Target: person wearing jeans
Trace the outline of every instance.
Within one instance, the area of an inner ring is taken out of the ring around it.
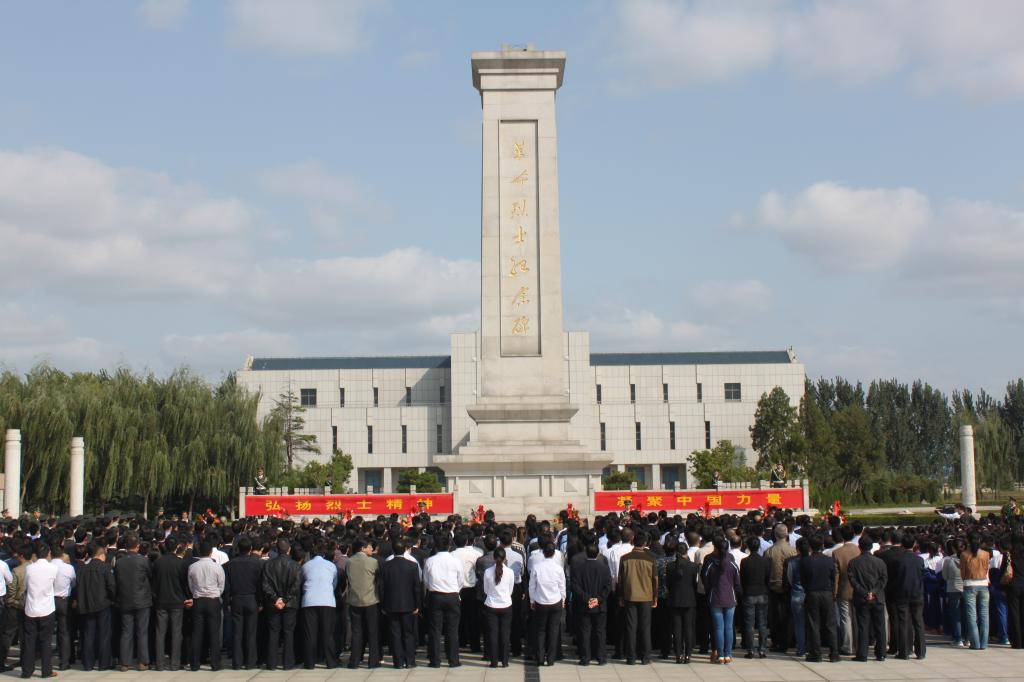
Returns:
[[[941,575],[946,584],[945,633],[950,636],[953,646],[960,647],[965,646],[965,633],[963,611],[963,582],[960,571],[960,553],[967,547],[962,539],[949,539],[946,544],[945,551],[946,555],[942,562]]]
[[[746,539],[748,554],[740,563],[740,576],[743,595],[744,615],[742,623],[747,650],[746,659],[754,658],[754,631],[756,626],[758,636],[756,649],[758,658],[765,658],[767,654],[768,629],[767,622],[770,561],[759,554],[760,538],[755,535]]]
[[[980,537],[975,534],[968,538],[968,547],[961,555],[961,575],[964,586],[963,598],[970,649],[986,649],[988,644],[989,630],[989,608],[988,573],[990,558],[990,553],[980,548]]]
[[[719,537],[714,540],[714,552],[702,568],[701,576],[708,599],[710,609],[715,650],[711,663],[731,664],[734,639],[733,617],[738,598],[742,592],[739,571],[730,550],[729,542],[725,538]]]
[[[796,546],[797,554],[786,560],[785,567],[786,584],[789,588],[791,616],[793,626],[796,651],[796,656],[801,657],[806,655],[806,624],[804,608],[806,594],[800,579],[800,557],[809,555],[809,546],[806,539],[801,537],[797,539]]]

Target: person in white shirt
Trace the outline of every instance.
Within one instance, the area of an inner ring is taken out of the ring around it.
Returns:
[[[553,542],[547,541],[542,548],[543,559],[535,563],[530,572],[529,594],[531,605],[531,617],[535,619],[536,647],[537,660],[540,665],[551,666],[556,658],[559,641],[561,617],[566,598],[566,584],[564,568],[555,558],[555,548]]]
[[[459,636],[460,604],[459,593],[465,587],[466,573],[464,564],[450,552],[450,539],[442,534],[435,538],[435,548],[437,553],[426,560],[424,568],[424,582],[427,593],[427,603],[429,619],[429,632],[428,651],[430,668],[440,668],[442,635],[446,637],[448,645],[447,658],[450,667],[459,667]]]
[[[513,590],[516,583],[520,582],[520,578],[506,563],[506,551],[499,546],[494,551],[495,564],[484,571],[483,578],[483,585],[485,596],[484,611],[487,624],[488,650],[490,657],[490,667],[495,668],[499,666],[508,667],[513,603]]]
[[[44,542],[38,541],[33,544],[37,559],[27,567],[25,572],[26,586],[24,616],[22,631],[21,666],[23,678],[30,677],[35,669],[37,649],[41,654],[41,672],[43,679],[55,676],[52,667],[52,640],[55,608],[54,591],[58,573],[57,566],[50,562],[50,549]]]
[[[58,650],[58,670],[66,670],[70,667],[71,644],[71,633],[69,627],[69,609],[71,592],[76,583],[76,573],[70,563],[70,559],[64,551],[63,546],[59,541],[51,546],[51,562],[58,568],[58,574],[55,584],[55,607]]]
[[[471,536],[466,531],[461,531],[454,534],[453,541],[456,548],[450,553],[463,564],[465,572],[465,582],[460,594],[459,642],[461,647],[468,647],[474,652],[479,652],[481,647],[480,633],[481,629],[481,607],[476,588],[477,579],[476,572],[476,562],[484,553],[471,544]]]

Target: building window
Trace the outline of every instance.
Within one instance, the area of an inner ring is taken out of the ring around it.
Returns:
[[[405,405],[412,405],[412,392],[411,387],[405,387]]]
[[[711,449],[711,421],[705,421],[705,448],[709,450]]]
[[[445,386],[441,385],[439,389],[439,403],[444,404],[446,400]]]
[[[436,452],[439,454],[443,452],[443,424],[436,424]]]
[[[697,401],[698,403],[702,402],[702,383],[697,383],[696,386]]]
[[[635,422],[635,449],[639,451],[642,445],[641,428],[641,422]]]
[[[315,407],[317,403],[317,390],[312,388],[302,388],[300,391],[300,405],[304,407]]]
[[[367,438],[368,454],[373,454],[373,426],[368,424],[367,429]]]
[[[741,383],[725,383],[724,385],[725,401],[741,401]]]
[[[332,452],[337,451],[338,449],[338,428],[336,425],[332,425]]]
[[[626,466],[626,473],[632,473],[637,483],[637,488],[641,490],[647,489],[647,480],[646,476],[647,468],[646,466]]]
[[[635,404],[636,400],[636,385],[631,383],[630,386],[630,402]]]
[[[345,406],[345,389],[346,388],[342,387],[339,389],[340,395],[340,406],[343,407]]]
[[[670,420],[669,425],[669,445],[671,450],[676,450],[676,435],[675,422]]]
[[[602,385],[597,383],[596,388],[596,401],[598,405],[602,404]]]
[[[402,424],[401,427],[401,452],[406,455],[408,446],[407,435],[407,425]]]
[[[606,451],[606,426],[604,422],[600,422],[600,451]]]
[[[667,383],[663,383],[663,402],[669,402],[669,386]]]
[[[379,405],[379,387],[373,387],[373,406],[376,407]]]
[[[676,483],[680,481],[678,465],[661,465],[661,471],[662,487],[667,490],[671,490],[674,489]]]

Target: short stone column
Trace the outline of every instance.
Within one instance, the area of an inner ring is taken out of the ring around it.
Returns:
[[[21,442],[21,434],[19,429],[7,429],[5,436],[5,505],[12,517],[16,518],[20,516]]]
[[[84,490],[85,458],[84,437],[72,437],[70,447],[70,482],[69,513],[71,517],[84,515]]]
[[[973,425],[962,425],[959,430],[959,435],[961,462],[961,479],[962,495],[961,500],[964,506],[969,507],[973,515],[977,513],[977,501],[975,467],[975,457]]]

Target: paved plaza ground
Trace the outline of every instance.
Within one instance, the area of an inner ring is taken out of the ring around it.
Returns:
[[[58,680],[152,680],[239,682],[246,680],[289,682],[328,680],[346,680],[350,682],[530,682],[638,682],[682,681],[687,680],[718,682],[794,682],[828,680],[1024,680],[1024,652],[997,645],[985,651],[973,651],[937,644],[930,647],[925,661],[889,659],[885,662],[856,663],[845,659],[839,664],[821,663],[811,664],[799,659],[773,654],[765,660],[744,660],[742,651],[732,665],[710,665],[705,655],[686,666],[658,660],[648,666],[615,664],[581,667],[571,658],[541,669],[514,660],[508,669],[490,669],[476,654],[463,655],[463,665],[456,669],[432,669],[423,664],[412,670],[395,670],[388,665],[375,670],[324,669],[287,671],[236,671],[227,669],[214,673],[204,669],[198,672],[84,672],[72,670],[60,673]],[[9,678],[18,676],[15,670],[0,677]]]

